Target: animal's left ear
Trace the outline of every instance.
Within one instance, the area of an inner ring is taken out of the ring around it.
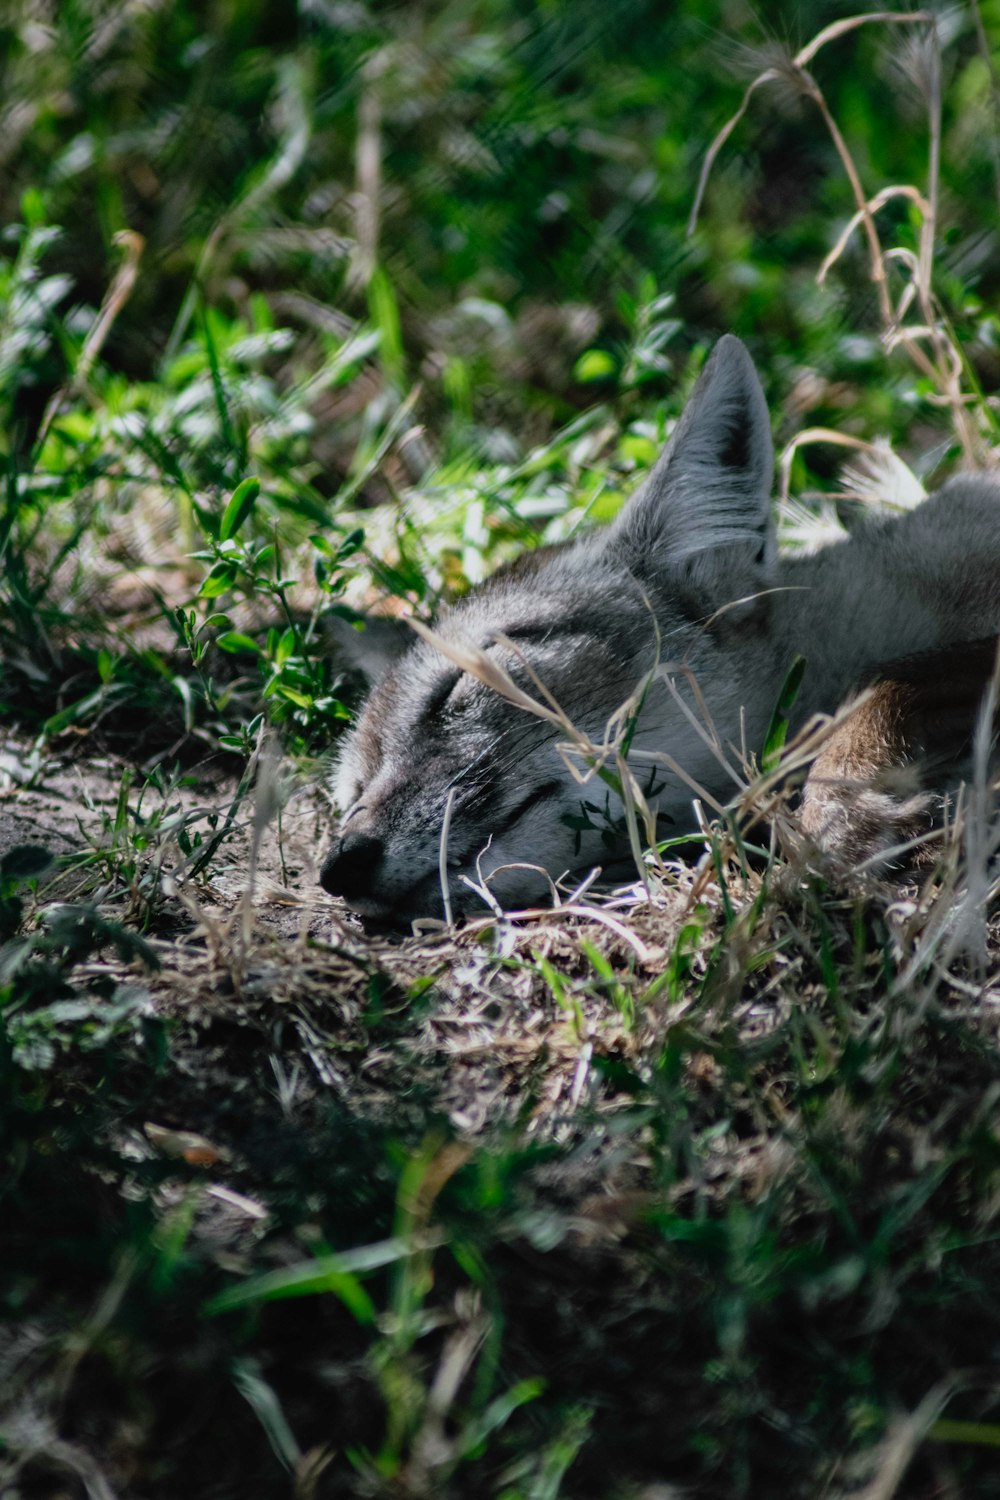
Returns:
[[[774,555],[774,534],[769,502],[773,477],[773,450],[766,401],[750,355],[740,340],[728,334],[719,340],[698,381],[671,440],[643,487],[627,504],[612,529],[613,544],[624,550],[631,566],[642,572],[662,572],[698,559],[695,570],[707,583],[713,573],[732,578],[733,571],[767,564]]]
[[[322,621],[325,634],[347,666],[363,675],[372,687],[381,680],[407,648],[413,644],[414,634],[404,622],[390,617],[360,616],[350,619],[331,611],[325,614]]]

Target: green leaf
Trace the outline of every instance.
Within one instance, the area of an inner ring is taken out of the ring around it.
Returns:
[[[379,350],[381,362],[387,378],[394,384],[401,384],[403,377],[403,348],[399,309],[394,289],[384,270],[380,266],[373,271],[368,287],[369,314],[380,335]]]
[[[88,695],[52,716],[44,723],[42,731],[46,737],[52,737],[60,733],[70,725],[84,718],[101,703],[107,690],[103,689]]]
[[[503,1427],[516,1410],[521,1406],[538,1398],[546,1389],[545,1379],[535,1377],[521,1380],[505,1393],[493,1399],[484,1410],[469,1421],[460,1436],[462,1454],[470,1456],[483,1445],[490,1434]]]
[[[940,1419],[930,1427],[928,1434],[933,1440],[1000,1447],[1000,1425],[958,1420]]]
[[[405,1260],[434,1247],[425,1243],[419,1245],[402,1238],[393,1238],[337,1254],[324,1255],[298,1265],[260,1274],[215,1295],[204,1304],[204,1312],[210,1316],[238,1308],[276,1299],[330,1293],[340,1298],[359,1321],[374,1322],[375,1309],[358,1279],[359,1275]]]
[[[21,214],[25,224],[30,228],[37,228],[45,224],[46,214],[44,199],[41,192],[34,188],[27,188],[21,197],[20,204]]]
[[[279,696],[300,708],[305,709],[311,707],[313,700],[311,696],[302,693],[278,680],[275,690]]]
[[[617,367],[613,356],[606,351],[598,349],[588,349],[577,359],[573,373],[576,382],[586,383],[613,378]]]
[[[302,1461],[303,1456],[274,1389],[262,1378],[256,1360],[237,1358],[232,1365],[233,1383],[254,1411],[279,1462],[290,1472],[295,1472]]]
[[[295,653],[297,643],[295,630],[289,627],[282,633],[274,653],[275,664],[281,668]]]
[[[365,538],[365,531],[360,527],[352,530],[343,540],[337,550],[337,559],[344,559],[352,555],[363,545]]]
[[[204,598],[215,598],[228,591],[235,583],[237,572],[236,566],[228,562],[218,562],[212,568],[199,589],[199,595]]]
[[[801,656],[795,656],[781,688],[764,743],[761,759],[762,770],[771,772],[778,764],[787,736],[790,713],[799,694],[807,660]]]
[[[219,540],[223,542],[236,535],[253,510],[260,493],[260,481],[254,477],[248,477],[237,486],[224,510],[219,527]]]
[[[249,652],[257,655],[261,655],[261,649],[258,643],[248,636],[237,631],[229,631],[217,637],[216,644],[220,649],[229,653]]]
[[[212,310],[203,307],[201,321],[204,344],[208,359],[212,388],[222,437],[227,448],[235,451],[242,457],[241,448],[232,424],[218,357],[218,352],[212,325],[213,321]]]

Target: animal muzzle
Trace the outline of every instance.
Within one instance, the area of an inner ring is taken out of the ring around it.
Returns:
[[[330,895],[342,897],[349,901],[366,901],[375,898],[377,893],[377,876],[384,852],[383,841],[365,833],[350,833],[336,841],[321,869],[319,882]]]

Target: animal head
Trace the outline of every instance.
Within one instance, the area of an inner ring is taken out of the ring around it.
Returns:
[[[320,875],[324,887],[361,914],[397,922],[442,913],[442,856],[454,913],[484,908],[469,883],[486,883],[493,899],[507,910],[548,897],[549,881],[601,866],[607,874],[628,859],[629,843],[621,797],[594,775],[582,786],[558,746],[568,738],[560,724],[518,705],[518,692],[552,703],[596,744],[604,740],[607,723],[640,688],[644,693],[630,744],[630,766],[665,826],[691,827],[691,788],[654,758],[664,751],[697,781],[717,785],[721,769],[696,717],[701,696],[735,735],[755,641],[765,629],[774,545],[769,501],[774,462],[766,404],[749,355],[737,338],[725,337],[713,351],[663,456],[611,526],[559,547],[538,548],[501,570],[435,621],[434,642],[390,622],[370,622],[362,633],[339,621],[338,636],[373,686],[341,750],[334,788],[343,823]],[[498,668],[512,686],[503,694],[489,684]]]

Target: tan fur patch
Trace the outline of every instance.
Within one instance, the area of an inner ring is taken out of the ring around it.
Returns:
[[[908,658],[883,668],[871,695],[833,734],[814,763],[804,789],[801,816],[802,827],[818,847],[852,866],[913,839],[932,827],[935,801],[926,788],[943,787],[963,773],[984,696],[996,664],[997,639],[993,637]]]

